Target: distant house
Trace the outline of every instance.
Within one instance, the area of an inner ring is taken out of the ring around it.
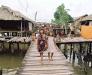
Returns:
[[[36,22],[36,26],[40,27],[43,26],[51,26],[55,25],[55,24],[44,22]]]
[[[92,27],[92,15],[90,15],[86,16],[86,17],[82,19],[80,23],[82,24],[80,25],[91,25]]]
[[[81,23],[82,19],[86,17],[87,16],[89,15],[86,14],[84,15],[79,17],[75,19],[73,24],[74,24],[75,27],[79,28],[81,24],[80,21]]]
[[[25,32],[32,31],[33,25],[34,27],[34,22],[30,19],[20,13],[21,12],[15,11],[6,6],[1,6],[0,9],[0,32],[10,32],[8,31],[13,32],[21,32],[19,31]]]
[[[80,24],[81,22],[81,36],[83,36],[83,37],[88,39],[92,39],[92,15],[89,15],[85,17],[81,20]]]
[[[71,24],[74,26],[74,30],[76,35],[80,35],[81,25],[81,23],[82,19],[86,17],[87,16],[88,16],[86,13],[85,15],[75,18],[73,23]]]

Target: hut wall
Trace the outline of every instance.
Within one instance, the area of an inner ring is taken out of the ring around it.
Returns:
[[[29,22],[29,31],[32,31],[32,24],[33,23]]]
[[[18,20],[0,20],[0,31],[20,31],[21,29],[21,22],[22,24],[22,30],[25,31],[29,31],[29,22],[25,20],[24,21]]]
[[[87,26],[83,25],[82,27],[81,25],[81,36],[87,39],[92,39],[92,26]]]

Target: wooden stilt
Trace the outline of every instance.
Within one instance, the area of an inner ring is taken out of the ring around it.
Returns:
[[[13,55],[14,52],[14,43],[11,43],[11,51]]]
[[[27,32],[25,33],[26,35],[27,38]]]
[[[9,37],[9,32],[7,32],[7,36]]]
[[[17,49],[18,53],[20,49],[19,46],[19,42],[17,42]]]
[[[5,49],[4,42],[2,42],[2,49],[4,50]]]
[[[65,34],[65,28],[64,30],[64,36]]]
[[[77,55],[78,59],[78,63],[81,67],[82,65],[82,56],[81,58],[82,50],[82,43],[79,43],[80,49],[79,47],[78,57]]]
[[[11,42],[9,42],[9,52],[10,50],[12,54],[11,47]]]
[[[2,50],[2,44],[0,40],[0,53]]]
[[[79,42],[80,48],[79,52],[82,53],[82,43],[80,43]]]
[[[15,36],[17,36],[17,32],[15,32]]]
[[[3,42],[1,42],[1,51],[3,51]]]
[[[89,53],[91,53],[91,43],[89,43]]]
[[[71,61],[72,49],[72,44],[69,45],[71,46],[70,53],[70,61]]]
[[[68,58],[67,51],[67,44],[65,44],[64,47],[64,55],[66,58],[67,59]]]
[[[75,44],[73,44],[73,53],[72,60],[73,66],[75,63],[75,49],[74,51],[75,47]]]

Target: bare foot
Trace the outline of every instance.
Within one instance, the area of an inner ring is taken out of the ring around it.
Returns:
[[[43,61],[41,59],[40,63],[43,65]]]
[[[48,59],[48,62],[50,62],[50,59]]]
[[[53,61],[53,59],[50,59],[50,61]]]

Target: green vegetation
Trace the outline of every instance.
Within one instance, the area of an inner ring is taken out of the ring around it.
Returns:
[[[74,20],[73,19],[68,13],[68,10],[70,9],[65,9],[65,7],[63,3],[61,6],[60,4],[59,8],[58,6],[55,13],[54,14],[54,19],[52,19],[52,23],[55,23],[59,25],[65,25],[70,22]]]

